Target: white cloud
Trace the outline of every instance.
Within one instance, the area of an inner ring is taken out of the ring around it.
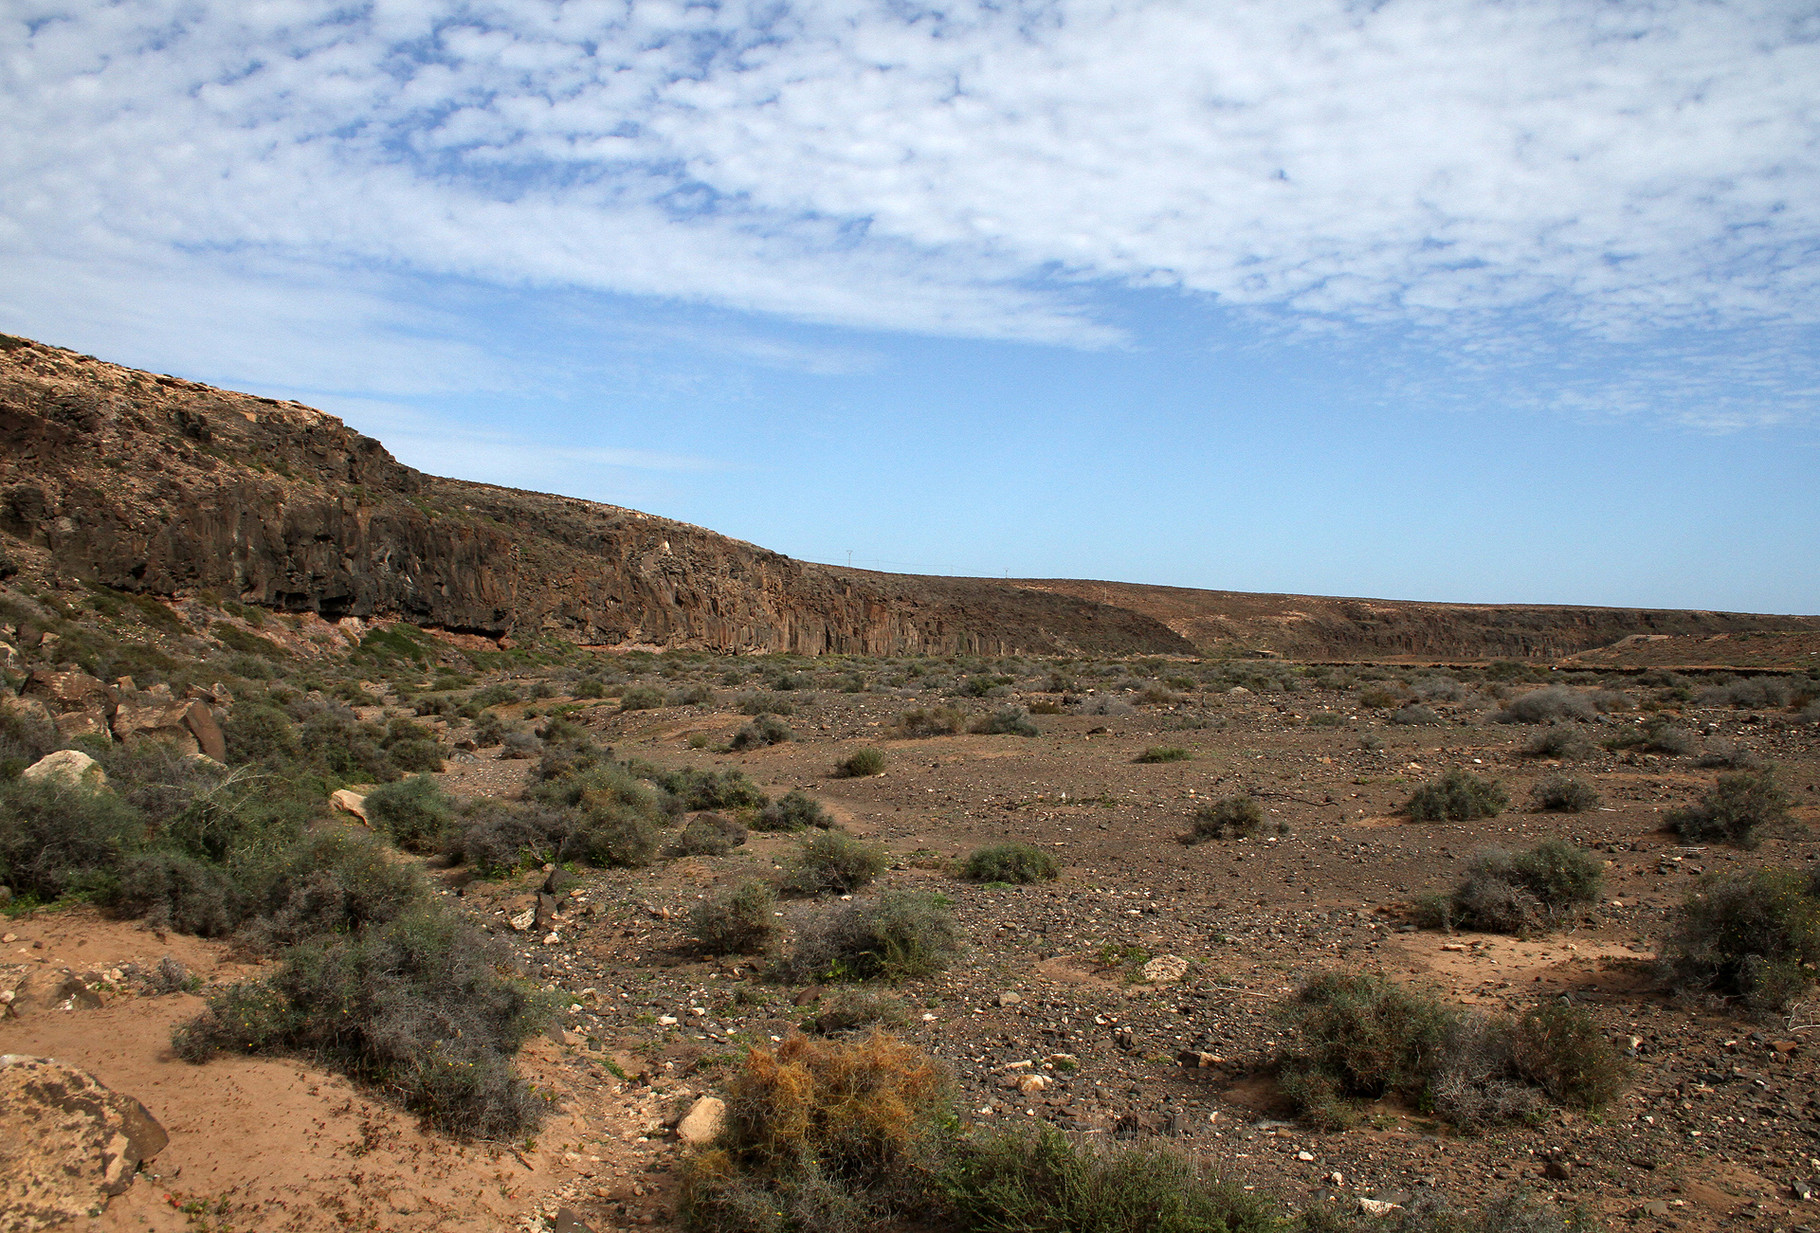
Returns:
[[[1597,337],[1820,320],[1820,12],[1781,0],[1470,0],[960,3],[939,13],[859,0],[704,5],[636,0],[385,0],[332,11],[286,0],[20,0],[0,24],[0,249],[9,265],[258,260],[342,269],[375,266],[536,287],[565,286],[660,296],[858,327],[1100,346],[1121,336],[1092,312],[1097,285],[1171,287],[1258,312],[1347,323],[1431,328],[1471,346],[1512,313]]]

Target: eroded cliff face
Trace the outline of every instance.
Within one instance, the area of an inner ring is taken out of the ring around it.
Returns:
[[[42,344],[0,337],[0,528],[25,556],[42,556],[52,570],[130,591],[172,596],[204,590],[284,610],[317,612],[326,618],[392,616],[455,630],[523,638],[550,630],[584,643],[694,646],[717,651],[1006,654],[1020,652],[1187,653],[1190,643],[1151,617],[1090,600],[959,580],[909,578],[813,566],[689,525],[608,505],[427,476],[395,461],[380,444],[315,409],[140,372]]]

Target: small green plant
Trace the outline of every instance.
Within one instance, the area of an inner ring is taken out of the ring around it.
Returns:
[[[677,851],[684,855],[723,856],[747,841],[747,829],[741,822],[717,813],[705,812],[696,815],[685,825],[677,841]]]
[[[838,763],[835,769],[835,776],[842,778],[866,778],[881,774],[885,766],[885,757],[882,751],[875,748],[867,747],[856,751]]]
[[[1533,789],[1532,798],[1537,810],[1578,813],[1596,809],[1601,803],[1600,794],[1582,779],[1556,773],[1541,780]]]
[[[1790,799],[1777,782],[1772,769],[1759,772],[1736,772],[1720,776],[1714,788],[1695,806],[1670,812],[1665,822],[1689,843],[1721,841],[1747,848],[1755,846],[1761,827],[1787,821]]]
[[[741,713],[751,716],[766,714],[785,716],[794,714],[796,707],[795,701],[789,697],[779,693],[755,692],[740,695],[736,700],[736,707]]]
[[[1443,777],[1419,788],[1407,801],[1404,808],[1411,820],[1418,822],[1463,821],[1493,816],[1502,811],[1508,802],[1508,796],[1497,783],[1456,768],[1447,772]]]
[[[689,926],[690,935],[705,953],[717,955],[732,954],[762,954],[769,948],[776,934],[775,891],[766,883],[756,880],[745,880],[702,901],[692,910]]]
[[[1052,855],[1027,843],[1008,843],[978,848],[967,859],[963,867],[964,876],[971,881],[1025,884],[1055,879],[1060,868]]]
[[[1524,744],[1523,752],[1532,757],[1568,760],[1580,760],[1591,757],[1597,749],[1576,725],[1564,723],[1552,723],[1533,734]]]
[[[1202,805],[1194,812],[1191,830],[1183,839],[1188,844],[1273,834],[1288,834],[1287,825],[1279,820],[1269,818],[1260,802],[1248,794],[1227,797]]]
[[[901,736],[908,738],[920,738],[944,735],[952,735],[962,731],[966,723],[965,714],[954,708],[929,709],[925,708],[915,708],[900,714],[895,727]]]
[[[418,852],[432,851],[439,847],[444,833],[455,820],[454,804],[431,776],[419,775],[379,787],[366,797],[365,806],[370,820],[387,834],[399,847]]]
[[[793,790],[757,812],[752,821],[752,829],[770,832],[795,832],[810,828],[831,829],[835,826],[833,820],[819,803],[799,790]]]
[[[1177,746],[1150,746],[1135,757],[1133,761],[1139,764],[1155,764],[1176,762],[1188,760],[1193,756],[1188,749]]]
[[[1665,716],[1658,715],[1651,717],[1640,724],[1623,727],[1603,742],[1606,748],[1615,751],[1630,750],[1675,755],[1684,755],[1692,752],[1697,743],[1694,735]]]
[[[847,894],[868,884],[884,870],[887,856],[882,846],[865,842],[840,832],[830,830],[820,832],[805,841],[784,881],[784,889],[792,893],[811,897],[826,894]]]
[[[1587,1010],[1556,999],[1540,1004],[1517,1019],[1511,1045],[1513,1066],[1517,1073],[1543,1091],[1555,1104],[1589,1112],[1602,1110],[1625,1088],[1630,1068]]]
[[[1438,713],[1428,706],[1413,703],[1404,706],[1390,713],[1387,717],[1387,722],[1401,726],[1432,726],[1444,724],[1445,720]]]

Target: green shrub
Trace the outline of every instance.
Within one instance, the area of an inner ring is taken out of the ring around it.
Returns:
[[[808,828],[829,829],[834,828],[834,821],[819,803],[798,790],[792,790],[775,802],[765,805],[753,818],[752,827],[756,830],[772,832],[797,832]]]
[[[1670,812],[1665,821],[1688,843],[1722,841],[1748,848],[1756,845],[1758,830],[1763,826],[1788,821],[1790,799],[1777,783],[1772,770],[1759,772],[1737,772],[1720,776],[1714,788],[1695,806]]]
[[[885,758],[883,752],[875,748],[868,747],[856,751],[838,763],[835,769],[835,777],[848,778],[859,778],[876,776],[884,772]]]
[[[444,831],[442,853],[452,863],[468,862],[483,876],[502,874],[524,865],[539,865],[559,860],[572,827],[572,814],[532,803],[517,803],[483,796],[461,803],[458,820]]]
[[[681,811],[763,808],[768,802],[766,796],[743,772],[731,769],[722,771],[702,770],[686,767],[679,770],[664,770],[644,764],[628,763],[627,770],[650,780],[668,796],[668,806]]]
[[[1193,756],[1187,749],[1177,746],[1154,746],[1146,748],[1132,760],[1139,764],[1153,764],[1168,763],[1188,760]]]
[[[745,880],[733,887],[710,896],[693,908],[688,932],[704,952],[713,955],[738,954],[761,954],[768,950],[776,933],[775,892],[768,884],[757,880]]]
[[[1268,818],[1260,802],[1248,795],[1237,795],[1200,805],[1193,815],[1191,831],[1183,839],[1188,844],[1268,834],[1287,834],[1288,827],[1280,821]]]
[[[1660,950],[1672,985],[1682,991],[1737,999],[1755,1013],[1780,1013],[1804,994],[1820,961],[1820,878],[1810,871],[1771,867],[1744,873],[1708,875],[1673,914]]]
[[[470,703],[481,708],[488,708],[517,702],[521,700],[519,692],[514,686],[498,681],[475,692],[469,699]]]
[[[1400,706],[1410,691],[1398,683],[1369,685],[1357,695],[1357,702],[1360,707],[1367,709],[1384,710]]]
[[[960,935],[946,899],[936,894],[889,890],[874,900],[849,902],[819,915],[801,932],[787,969],[803,978],[854,981],[882,978],[890,980],[931,974],[945,967],[959,948]]]
[[[1034,737],[1040,735],[1040,730],[1031,721],[1027,710],[1021,706],[1011,706],[1001,708],[973,723],[970,730],[977,734],[1014,735],[1024,737]]]
[[[143,844],[144,817],[115,792],[56,778],[0,783],[0,882],[18,894],[49,903],[69,895],[104,895],[112,889],[123,862]]]
[[[1444,724],[1444,719],[1434,710],[1424,705],[1410,704],[1393,711],[1387,718],[1387,722],[1401,726],[1432,726]]]
[[[1431,997],[1405,989],[1381,977],[1363,974],[1326,973],[1311,979],[1285,1011],[1293,1038],[1282,1059],[1280,1080],[1284,1093],[1316,1124],[1342,1125],[1350,1121],[1346,1101],[1359,1098],[1374,1099],[1390,1094],[1412,1098],[1421,1097],[1439,1066],[1458,1016]]]
[[[284,968],[266,982],[237,985],[211,999],[208,1009],[175,1032],[172,1046],[183,1059],[200,1063],[217,1051],[302,1054],[394,1095],[445,1131],[491,1139],[518,1138],[537,1126],[546,1103],[511,1072],[510,1059],[524,1041],[549,1018],[545,999],[496,975],[507,957],[487,938],[458,916],[425,905],[383,926],[348,935],[321,937],[286,951]]]
[[[0,779],[14,779],[24,770],[51,752],[63,747],[64,743],[56,727],[46,716],[23,710],[15,711],[0,710]]]
[[[386,832],[399,847],[416,852],[434,851],[441,846],[443,834],[455,821],[454,804],[435,780],[425,774],[378,787],[366,796],[365,805],[370,821]]]
[[[747,841],[747,828],[738,821],[717,813],[705,812],[696,815],[686,824],[677,842],[678,851],[685,855],[704,855],[721,856]]]
[[[1008,843],[979,848],[968,857],[963,868],[964,876],[972,881],[1025,884],[1055,879],[1060,868],[1052,855],[1027,843]]]
[[[855,1031],[861,1028],[901,1029],[910,1023],[910,1012],[901,998],[869,988],[857,988],[842,986],[822,999],[811,1016],[802,1023],[803,1030],[826,1036]]]
[[[1494,781],[1472,775],[1457,768],[1447,772],[1441,779],[1422,786],[1409,799],[1404,808],[1411,820],[1419,822],[1462,821],[1494,816],[1503,810],[1508,801],[1506,792]]]
[[[1629,1068],[1588,1010],[1557,1000],[1543,1003],[1518,1018],[1512,1040],[1513,1063],[1517,1072],[1548,1095],[1556,1104],[1588,1112],[1598,1112],[1616,1098],[1626,1084]]]
[[[236,705],[223,727],[228,761],[234,765],[250,764],[275,765],[289,762],[302,756],[302,746],[296,727],[285,713],[275,706],[252,703]]]
[[[925,708],[915,708],[901,714],[897,720],[896,729],[900,735],[909,738],[920,738],[956,734],[964,728],[966,721],[965,714],[954,708],[929,709]]]
[[[1601,801],[1600,794],[1583,780],[1567,775],[1555,774],[1545,778],[1536,785],[1532,794],[1535,807],[1540,810],[1578,813],[1596,809]]]
[[[1599,900],[1603,886],[1602,864],[1591,854],[1565,841],[1550,839],[1514,856],[1497,848],[1478,854],[1470,863],[1466,875],[1448,899],[1428,902],[1424,915],[1430,927],[1459,928],[1524,935],[1554,926],[1563,916]]]
[[[740,695],[736,700],[736,707],[741,713],[755,717],[762,714],[771,714],[783,716],[793,715],[795,711],[795,700],[775,693],[753,692]]]
[[[1684,755],[1692,751],[1697,743],[1692,733],[1678,726],[1667,717],[1657,715],[1637,725],[1623,727],[1603,742],[1606,748],[1613,750],[1636,750],[1674,755]]]
[[[109,905],[119,914],[129,918],[144,918],[148,926],[206,937],[223,937],[240,927],[248,912],[245,894],[223,866],[178,850],[154,849],[130,858],[121,871]]]
[[[821,831],[805,841],[784,881],[785,890],[799,895],[847,894],[870,883],[886,866],[886,853],[882,846],[864,842],[839,831]]]
[[[1507,702],[1502,710],[1492,716],[1494,722],[1531,724],[1564,720],[1590,720],[1597,717],[1598,711],[1594,701],[1581,692],[1566,686],[1548,686],[1521,695]]]
[[[355,934],[368,927],[388,924],[413,908],[428,895],[418,866],[398,859],[384,844],[359,830],[336,827],[312,832],[291,848],[251,854],[236,870],[252,909],[259,915],[245,927],[244,938],[257,949],[275,951],[323,936]]]
[[[666,702],[666,697],[662,690],[648,686],[635,686],[626,690],[621,696],[620,709],[627,712],[654,709],[664,706]]]
[[[1523,753],[1533,757],[1578,760],[1590,757],[1595,751],[1595,746],[1575,725],[1561,723],[1553,723],[1531,735],[1523,748]]]
[[[790,741],[795,737],[793,731],[778,717],[768,714],[761,714],[752,722],[741,727],[728,744],[731,749],[737,751],[761,748]]]

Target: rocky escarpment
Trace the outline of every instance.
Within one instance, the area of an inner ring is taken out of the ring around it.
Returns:
[[[10,554],[54,572],[130,591],[164,596],[205,592],[324,618],[394,616],[454,630],[523,638],[549,631],[583,642],[819,653],[1188,652],[1189,643],[1152,618],[1095,601],[980,584],[838,571],[807,564],[686,524],[603,504],[427,476],[399,463],[379,444],[318,410],[125,368],[44,344],[0,338],[0,530],[12,539]]]

